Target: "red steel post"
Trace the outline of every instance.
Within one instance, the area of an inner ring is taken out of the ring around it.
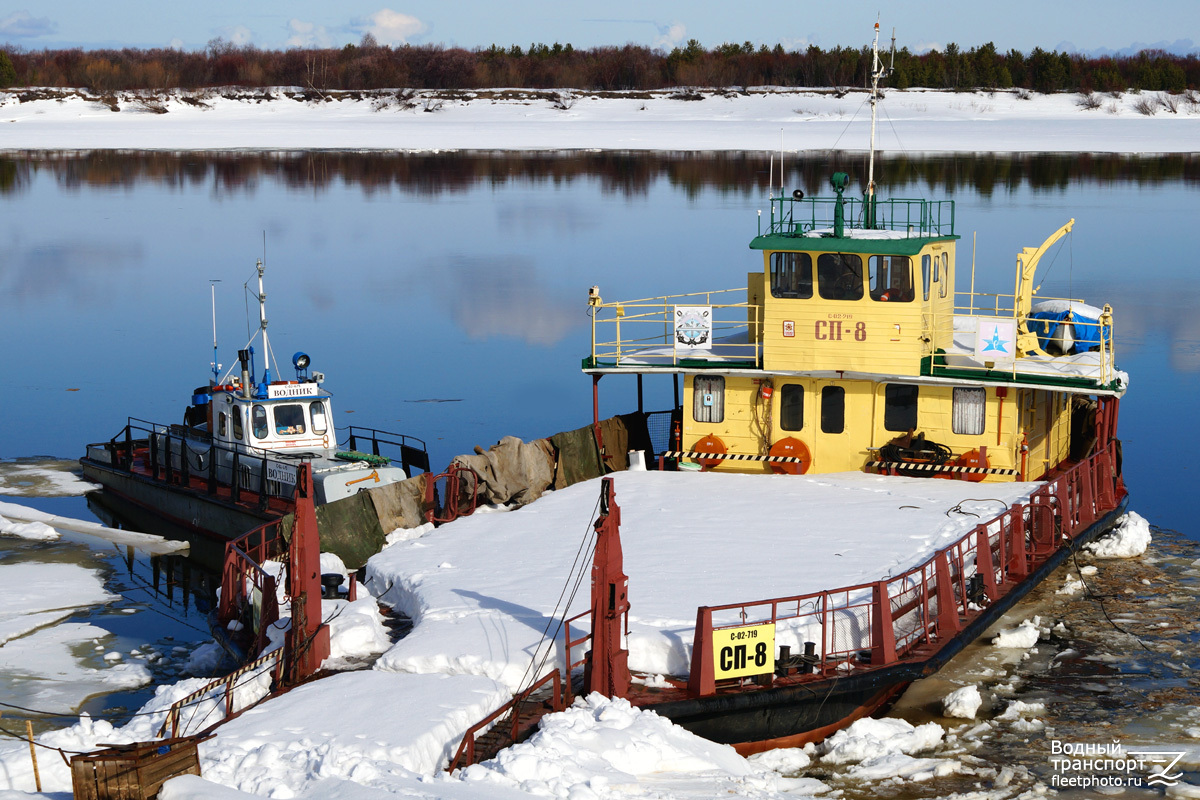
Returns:
[[[595,691],[609,697],[624,697],[629,689],[628,651],[622,647],[622,618],[629,610],[628,593],[628,578],[623,572],[623,558],[619,532],[620,510],[615,501],[612,477],[602,480],[601,509],[595,527],[597,535],[592,573],[592,649],[587,679],[588,692]]]
[[[955,589],[952,582],[946,550],[939,550],[935,556],[935,591],[938,603],[938,614],[937,621],[939,638],[947,638],[952,635],[958,633],[961,629]]]
[[[297,470],[296,497],[292,537],[289,545],[288,592],[292,598],[292,622],[285,638],[286,673],[289,682],[297,683],[314,674],[330,653],[329,629],[322,622],[320,571],[320,549],[312,483],[311,465],[305,462]]]
[[[715,695],[715,668],[712,647],[712,610],[707,607],[699,607],[697,613],[697,619],[694,637],[688,687],[689,698]]]
[[[872,666],[892,664],[897,660],[892,608],[886,580],[876,582],[873,587],[872,607],[874,612],[872,616],[872,637],[871,660]]]
[[[990,537],[986,526],[978,526],[976,534],[976,571],[982,576],[985,594],[990,601],[997,600],[998,592],[990,542]]]

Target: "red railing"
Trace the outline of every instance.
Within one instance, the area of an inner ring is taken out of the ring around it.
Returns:
[[[527,702],[531,695],[550,682],[552,692],[548,710],[561,711],[564,707],[561,691],[562,677],[559,670],[555,669],[523,691],[517,694],[510,700],[484,719],[472,726],[466,731],[453,759],[447,767],[447,772],[452,772],[460,766],[476,763],[476,744],[479,734],[489,732],[498,720],[509,714],[507,737],[508,744],[515,743],[521,732],[520,727],[521,720],[520,706]]]
[[[286,552],[286,543],[279,530],[279,521],[272,521],[252,530],[240,537],[226,543],[222,572],[221,594],[217,618],[227,630],[230,622],[238,622],[244,631],[248,631],[249,655],[256,656],[267,644],[269,627],[279,619],[276,578],[262,568],[261,563],[278,558]]]
[[[446,472],[428,478],[426,484],[425,501],[427,521],[439,524],[453,521],[459,517],[473,514],[477,507],[479,486],[479,476],[472,468],[455,462],[448,467]]]
[[[871,583],[789,597],[698,608],[688,691],[693,696],[713,695],[717,688],[712,648],[713,630],[756,624],[776,624],[776,641],[790,646],[814,643],[813,671],[826,675],[849,669],[893,664],[923,645],[958,634],[969,614],[1001,596],[1012,585],[1024,579],[1069,539],[1074,538],[1118,506],[1126,491],[1117,473],[1115,448],[1110,445],[1033,491],[1027,503],[1013,505],[901,575]]]
[[[255,705],[271,695],[267,694],[239,709],[235,709],[236,689],[254,678],[247,676],[268,664],[272,664],[272,669],[277,670],[283,653],[283,649],[276,649],[253,661],[226,676],[215,679],[199,689],[173,703],[169,708],[157,735],[159,737],[169,734],[169,738],[175,738],[181,735],[191,723],[190,719],[181,723],[180,716],[183,709],[200,704],[206,696],[220,689],[223,712],[219,718],[211,723],[211,728],[220,722]],[[204,729],[211,711],[197,723]]]
[[[587,653],[577,660],[573,660],[571,655],[574,649],[589,642],[592,638],[592,632],[585,633],[576,639],[571,639],[571,625],[582,619],[591,617],[592,612],[590,609],[564,621],[564,640],[565,682],[564,691],[566,704],[570,705],[573,701],[572,675],[575,668],[584,666],[588,659]],[[628,626],[628,614],[626,610],[626,629]]]

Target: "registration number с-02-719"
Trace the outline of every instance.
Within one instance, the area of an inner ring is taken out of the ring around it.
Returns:
[[[714,678],[720,680],[755,675],[773,672],[775,667],[775,627],[773,623],[735,628],[713,630]]]

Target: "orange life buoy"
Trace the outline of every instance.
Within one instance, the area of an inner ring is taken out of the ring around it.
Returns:
[[[693,452],[723,455],[728,451],[722,440],[713,435],[706,435],[696,442],[696,444],[691,448]],[[697,458],[698,463],[703,467],[704,471],[712,470],[721,463],[723,459],[712,458],[708,459],[702,458]]]
[[[768,462],[772,471],[778,474],[804,474],[808,471],[812,460],[810,452],[804,442],[793,437],[786,437],[774,443],[769,450],[769,455],[773,457],[792,457],[801,459],[797,462]]]

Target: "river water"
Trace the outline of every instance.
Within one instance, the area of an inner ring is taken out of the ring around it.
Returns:
[[[749,249],[773,164],[763,154],[378,154],[309,152],[278,154],[120,153],[8,155],[0,159],[0,337],[4,344],[5,392],[0,397],[0,459],[80,456],[85,443],[108,439],[129,417],[178,422],[193,387],[206,383],[213,354],[209,281],[216,281],[219,358],[227,368],[247,337],[247,282],[259,257],[267,262],[267,309],[275,355],[286,366],[294,351],[305,350],[333,393],[336,425],[359,424],[415,435],[427,441],[433,467],[509,434],[530,439],[577,427],[591,418],[590,381],[578,371],[588,348],[587,289],[596,283],[607,300],[744,286],[746,272],[761,268],[760,254]],[[1075,232],[1041,264],[1042,293],[1114,305],[1118,363],[1133,379],[1120,411],[1126,475],[1134,508],[1164,531],[1153,563],[1178,565],[1155,574],[1190,599],[1195,576],[1187,573],[1200,533],[1192,507],[1190,436],[1200,373],[1200,295],[1190,248],[1200,184],[1200,157],[984,155],[884,158],[879,170],[882,195],[957,200],[960,289],[966,289],[974,240],[978,291],[1011,291],[1015,255],[1075,217]],[[150,561],[79,539],[45,546],[0,539],[0,561],[63,558],[102,570],[122,602],[83,617],[117,636],[114,647],[151,647],[169,656],[176,641],[198,640],[203,616],[179,597],[144,589],[155,580]],[[866,172],[859,156],[816,154],[788,161],[786,186],[823,194],[832,171]],[[611,378],[601,382],[602,416],[635,407],[634,381]],[[46,511],[88,517],[83,498],[20,498]],[[1164,667],[1147,678],[1151,693],[1173,687],[1186,700],[1196,687]],[[670,407],[672,385],[667,379],[646,382],[648,410]],[[98,708],[137,705],[146,689],[97,700]],[[1070,694],[1065,670],[1050,675],[1047,693]],[[1177,660],[1190,670],[1196,641],[1183,636]],[[1098,616],[1094,606],[1074,611],[1083,628]],[[1117,702],[1110,710],[1126,728],[1136,722]],[[155,679],[171,678],[168,656]]]

